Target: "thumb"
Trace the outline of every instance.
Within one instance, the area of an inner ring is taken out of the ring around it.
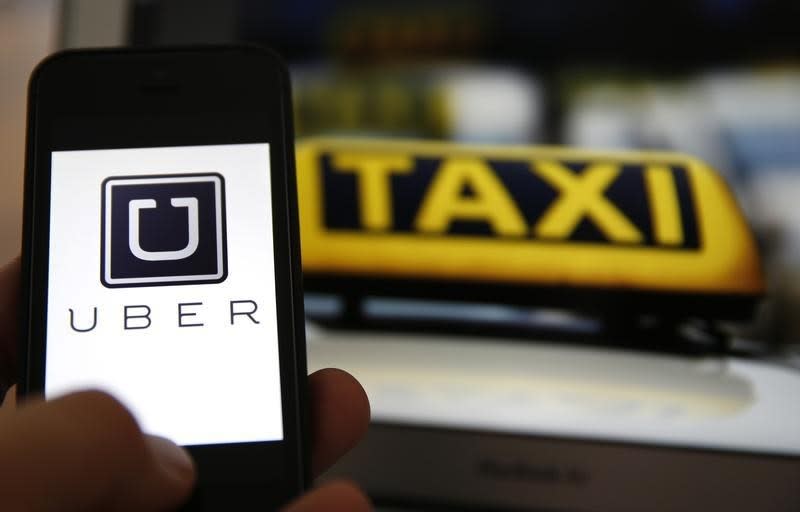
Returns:
[[[163,510],[176,507],[188,497],[194,482],[194,469],[192,461],[184,450],[166,439],[144,435],[130,413],[115,399],[101,392],[90,391],[70,395],[55,400],[22,407],[17,413],[0,416],[0,492],[3,510],[60,511],[106,511]]]

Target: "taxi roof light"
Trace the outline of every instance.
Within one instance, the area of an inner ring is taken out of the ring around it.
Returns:
[[[296,145],[303,262],[308,287],[398,294],[560,305],[579,304],[589,296],[595,305],[666,310],[687,314],[736,318],[752,307],[765,289],[756,244],[741,211],[723,179],[702,161],[682,154],[663,152],[590,151],[556,147],[481,146],[430,142],[321,138],[302,141]]]

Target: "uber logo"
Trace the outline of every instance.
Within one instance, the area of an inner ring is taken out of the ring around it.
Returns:
[[[159,286],[224,282],[227,275],[225,220],[224,178],[216,173],[159,175],[107,178],[102,185],[102,227],[101,282],[107,287]]]

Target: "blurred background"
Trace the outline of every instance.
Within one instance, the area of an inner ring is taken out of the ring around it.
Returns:
[[[0,150],[2,157],[0,197],[0,258],[7,259],[19,250],[26,80],[35,63],[49,52],[66,47],[208,43],[243,41],[268,44],[279,51],[290,65],[294,91],[296,136],[353,135],[376,137],[410,137],[465,142],[568,145],[595,148],[675,149],[704,159],[727,178],[756,233],[770,289],[747,333],[775,346],[796,346],[800,338],[800,261],[800,208],[795,206],[800,188],[800,37],[794,24],[800,12],[800,3],[780,0],[685,0],[653,4],[628,0],[536,2],[442,1],[371,2],[334,0],[278,3],[249,0],[28,0],[1,0],[0,5]]]
[[[332,1],[264,2],[256,0],[0,0],[0,257],[6,259],[19,251],[26,79],[37,60],[61,47],[246,42],[263,43],[275,48],[289,63],[293,85],[296,136],[335,135],[429,139],[469,143],[566,145],[589,148],[676,150],[697,156],[718,170],[730,185],[757,237],[769,291],[752,318],[742,318],[726,331],[733,339],[731,356],[763,361],[796,375],[800,367],[800,160],[800,3],[792,0],[675,0],[663,3],[628,0],[530,2],[519,0]],[[451,333],[443,343],[458,342],[459,326],[471,325],[465,332],[528,340],[587,337],[605,328],[573,311],[533,310],[508,305],[441,303],[359,297],[360,317],[347,317],[350,297],[308,289],[306,307],[312,321],[309,334],[322,362],[360,368],[379,421],[406,413],[385,403],[407,400],[396,388],[382,390],[368,366],[383,358],[417,360],[388,341],[366,361],[364,345],[347,345],[359,335],[346,335],[334,351],[313,341],[332,336],[324,329],[370,329],[390,335],[403,331],[406,341],[422,340],[423,333]],[[752,382],[717,368],[723,392],[753,394]],[[541,372],[573,356],[542,352],[531,364]],[[796,407],[784,435],[800,454],[800,422]],[[642,383],[666,368],[660,359],[630,361],[623,364],[657,368]],[[488,356],[473,345],[463,354],[472,362]],[[426,318],[424,329],[409,327],[399,320]],[[688,374],[663,372],[665,386]],[[797,395],[782,395],[783,404],[797,403]],[[602,337],[599,347],[614,348],[615,342]],[[614,372],[613,366],[597,371],[604,375]],[[631,355],[620,350],[619,362]],[[451,353],[462,350],[442,344]]]

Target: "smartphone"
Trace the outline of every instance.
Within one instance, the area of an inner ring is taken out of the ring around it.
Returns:
[[[46,399],[89,387],[110,392],[131,410],[145,432],[161,435],[189,448],[198,466],[198,488],[190,503],[200,510],[275,507],[301,492],[308,482],[305,400],[306,367],[290,90],[286,67],[272,51],[255,47],[217,47],[154,50],[116,49],[61,52],[46,59],[34,72],[30,83],[24,214],[21,376],[20,395],[43,393]]]

